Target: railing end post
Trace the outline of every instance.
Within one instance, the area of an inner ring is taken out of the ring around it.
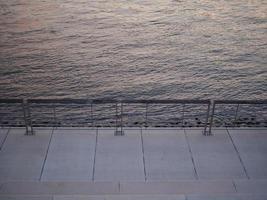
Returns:
[[[125,135],[124,131],[119,130],[115,130],[114,136],[124,136]]]
[[[123,136],[125,135],[123,129],[123,104],[124,103],[120,102],[120,113],[121,111],[120,118],[120,124],[118,124],[119,117],[118,112],[118,105],[116,102],[116,129],[114,135],[115,136]]]
[[[210,104],[212,107],[211,113],[210,117],[209,128],[206,132],[205,130],[206,133],[204,134],[207,136],[211,136],[212,134],[212,133],[211,129],[212,131],[213,121],[215,111],[215,107],[216,103],[214,100],[210,100]]]
[[[213,135],[211,131],[209,130],[206,130],[202,131],[202,134],[205,136],[212,136]]]
[[[35,132],[31,126],[26,126],[26,131],[24,135],[28,136],[32,136],[35,135]]]
[[[35,133],[33,129],[31,119],[30,110],[28,102],[28,100],[24,98],[23,101],[23,110],[25,125],[26,131],[25,135],[35,135]]]

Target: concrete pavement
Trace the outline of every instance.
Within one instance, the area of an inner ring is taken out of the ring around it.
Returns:
[[[25,130],[21,128],[12,128],[10,129],[0,129],[0,199],[52,199],[88,199],[149,199],[196,199],[211,199],[215,196],[222,199],[266,199],[267,177],[267,129],[217,129],[213,131],[213,136],[203,136],[200,129],[166,129],[162,128],[144,129],[125,129],[125,136],[114,136],[114,129],[50,128],[36,129],[36,136],[24,136]]]

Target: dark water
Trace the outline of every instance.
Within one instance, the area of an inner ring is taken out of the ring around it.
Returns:
[[[188,1],[180,0],[116,0],[112,1],[100,0],[96,1],[80,0],[0,0],[1,9],[0,14],[0,98],[13,97],[52,98],[157,98],[161,99],[176,98],[262,99],[266,98],[267,84],[267,0],[262,0],[247,1],[243,0],[221,0],[217,1],[201,0]]]

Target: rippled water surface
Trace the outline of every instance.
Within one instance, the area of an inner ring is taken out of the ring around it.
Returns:
[[[0,0],[1,9],[0,18],[0,97],[63,98],[158,98],[162,99],[173,98],[212,98],[235,99],[261,99],[266,98],[267,84],[267,0],[245,0],[220,0],[216,1],[204,0],[187,1],[183,0],[90,0]]]

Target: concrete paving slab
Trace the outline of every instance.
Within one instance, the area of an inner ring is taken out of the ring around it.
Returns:
[[[3,143],[7,135],[9,129],[4,129],[0,128],[0,151],[3,145]]]
[[[246,178],[246,174],[245,174],[244,170],[229,136],[228,135],[227,130],[219,130],[213,131],[214,135],[212,136],[202,136],[201,131],[195,130],[185,130],[192,150],[193,157],[195,162],[196,170],[200,179],[242,179]]]
[[[267,194],[267,180],[234,180],[236,187],[238,193],[248,193],[263,194]]]
[[[143,130],[143,134],[144,154],[147,180],[167,180],[196,179],[195,175],[194,168],[185,135],[183,130],[170,130],[159,129],[155,130]]]
[[[263,130],[258,129],[250,130],[238,129],[232,130],[234,129],[229,129],[228,131],[232,137],[235,144],[237,148],[241,158],[249,177],[253,179],[266,179],[267,177],[267,129]]]
[[[96,131],[88,130],[64,130],[54,130],[47,158],[41,180],[44,181],[67,181],[65,180],[73,181],[77,180],[86,181],[92,180],[93,172],[95,149],[96,135]]]
[[[84,196],[78,195],[80,196],[75,195],[73,196],[54,196],[54,200],[186,200],[185,196],[183,195],[116,195],[94,196]]]
[[[8,182],[4,184],[0,191],[0,195],[91,195],[112,194],[119,194],[119,184],[115,182],[54,182],[28,182]]]
[[[114,130],[108,130],[100,129],[98,131],[97,148],[96,152],[95,169],[94,180],[99,181],[115,181],[122,180],[141,181],[145,180],[144,173],[143,156],[142,151],[141,136],[141,132],[138,130],[128,130],[124,136],[114,136]]]
[[[120,190],[121,194],[203,194],[230,193],[234,193],[236,192],[233,184],[232,181],[223,181],[219,180],[221,181],[186,181],[164,182],[129,182],[124,182],[126,183],[121,182],[120,186]]]
[[[25,129],[10,129],[8,136],[2,149],[0,152],[0,181],[13,180],[39,180],[41,173],[42,168],[45,158],[52,130],[38,130],[38,134],[34,136],[24,136]]]
[[[3,200],[53,200],[53,196],[49,195],[51,196],[35,196],[29,195],[31,196],[27,195],[26,196],[24,195],[0,195],[0,199]]]
[[[253,194],[234,194],[230,195],[187,195],[187,200],[267,200],[267,195]]]

